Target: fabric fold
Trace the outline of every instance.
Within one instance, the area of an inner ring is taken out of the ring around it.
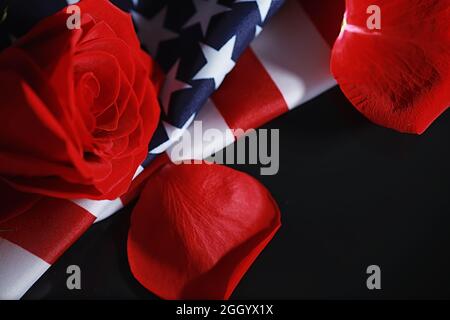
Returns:
[[[274,17],[251,47],[245,51],[236,65],[216,94],[205,104],[197,116],[197,120],[202,120],[204,125],[222,130],[241,127],[248,128],[259,126],[303,103],[335,85],[334,81],[328,71],[330,47],[315,27],[315,20],[310,17],[315,13],[306,13],[299,1],[289,0]],[[136,176],[128,193],[110,202],[89,201],[67,202],[47,224],[45,228],[49,234],[57,234],[53,243],[41,238],[47,252],[42,253],[20,239],[15,239],[10,235],[0,232],[1,241],[7,241],[8,245],[0,246],[0,256],[15,257],[19,250],[40,259],[30,258],[26,268],[22,268],[16,273],[10,273],[11,260],[7,264],[0,259],[0,279],[7,277],[8,281],[0,281],[0,297],[19,299],[60,255],[99,217],[106,218],[105,212],[111,214],[137,197],[142,190],[148,178],[159,168],[170,161],[168,152],[155,157],[144,170],[140,168],[140,174]],[[75,207],[77,212],[76,217],[63,230],[69,229],[68,236],[59,231],[58,224],[64,224],[64,210],[72,211]],[[227,298],[236,284],[234,280],[222,287],[222,296]],[[236,137],[230,135],[225,143],[215,145],[211,150],[218,150],[235,141]],[[257,240],[262,248],[273,235],[269,232]],[[240,266],[232,278],[237,280],[248,266]],[[20,219],[30,219],[34,212],[26,213]],[[271,46],[277,50],[281,55],[271,54]],[[40,239],[29,233],[28,240]],[[240,81],[243,74],[247,75],[245,83]],[[191,292],[190,286],[186,286],[184,292]],[[248,257],[257,256],[249,250]],[[240,87],[247,90],[236,90]],[[297,32],[291,31],[293,26]],[[292,50],[291,44],[296,44]],[[208,155],[202,153],[202,158]],[[311,49],[315,53],[308,53]],[[30,278],[29,273],[35,275]],[[300,86],[301,82],[307,85]],[[91,209],[95,214],[89,213]]]

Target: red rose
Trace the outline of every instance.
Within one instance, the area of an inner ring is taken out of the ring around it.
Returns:
[[[147,147],[159,119],[159,107],[154,86],[151,81],[153,66],[151,59],[141,49],[130,16],[105,0],[84,0],[79,3],[81,14],[81,30],[69,30],[65,23],[70,16],[63,11],[44,20],[14,45],[0,53],[0,174],[5,181],[19,190],[64,198],[113,199],[127,191],[135,171],[147,155]]]

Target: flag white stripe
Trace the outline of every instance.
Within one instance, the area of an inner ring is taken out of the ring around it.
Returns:
[[[315,97],[336,84],[329,72],[330,49],[297,1],[293,0],[288,0],[286,4],[272,20],[257,39],[251,45],[254,52],[284,97],[289,109],[293,108]],[[0,299],[19,299],[40,277],[50,267],[48,263],[24,249],[0,237]],[[232,134],[225,120],[217,109],[210,99],[195,119],[202,121],[203,131],[212,128],[217,129],[226,135],[223,141],[201,142],[200,146],[194,139],[194,146],[189,150],[185,150],[181,157],[171,153],[172,147],[167,151],[173,160],[202,159],[234,142],[235,138]],[[122,199],[97,201],[83,199],[72,201],[89,212],[99,221],[116,212],[123,207]],[[191,125],[188,130],[193,138],[193,129]]]
[[[183,134],[179,141],[173,145],[166,151],[170,159],[174,162],[179,162],[192,159],[199,160],[205,159],[214,153],[233,143],[235,138],[225,120],[211,99],[208,100],[196,117],[195,121]],[[218,133],[216,138],[209,140],[203,138],[203,134],[208,130],[214,130]],[[201,132],[195,132],[195,122],[197,122],[197,128],[199,128],[199,123],[201,123]]]
[[[50,266],[50,264],[19,246],[5,239],[0,238],[0,300],[13,300],[20,299],[26,292],[47,270]]]
[[[90,213],[97,218],[96,222],[103,220],[122,208],[124,206],[120,198],[113,200],[94,200],[84,199],[72,200],[72,202],[81,207]]]
[[[261,34],[250,46],[281,92],[289,108],[292,109],[308,101],[337,84],[329,72],[329,65],[331,50],[297,0],[287,0],[285,4],[273,18]]]
[[[95,223],[99,222],[107,218],[124,207],[124,205],[121,199],[119,198],[113,200],[96,200],[82,199],[72,200],[72,202],[81,207],[96,217]],[[134,179],[141,173],[143,172],[144,168],[141,166],[139,166],[133,178]]]

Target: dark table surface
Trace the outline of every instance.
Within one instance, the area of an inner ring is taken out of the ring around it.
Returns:
[[[405,135],[371,124],[350,105],[337,87],[312,101],[270,123],[266,128],[280,128],[280,172],[274,176],[259,176],[259,166],[234,166],[258,178],[273,194],[281,209],[283,226],[273,240],[258,258],[232,295],[232,299],[331,298],[450,298],[450,111],[443,114],[423,136]],[[59,259],[41,279],[25,294],[25,299],[59,299],[94,298],[153,299],[157,298],[136,282],[129,269],[126,254],[126,238],[132,207],[128,207],[107,220],[94,226]],[[82,289],[69,291],[66,287],[66,267],[73,264],[79,265],[82,271]],[[381,290],[368,290],[366,286],[366,267],[373,264],[381,267]]]

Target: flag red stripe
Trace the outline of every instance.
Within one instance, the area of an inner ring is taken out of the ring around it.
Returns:
[[[48,198],[44,198],[37,203],[27,212],[2,224],[2,228],[7,230],[2,233],[2,237],[34,254],[50,264],[54,263],[60,255],[72,245],[92,224],[95,220],[95,217],[87,211],[70,201],[60,199]]]
[[[251,49],[247,49],[240,58],[234,69],[228,76],[219,89],[212,97],[213,101],[230,128],[246,130],[250,128],[257,128],[289,110],[281,93],[262,64],[258,59]]]

